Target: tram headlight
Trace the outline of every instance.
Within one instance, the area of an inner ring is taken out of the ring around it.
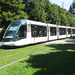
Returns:
[[[11,42],[15,42],[17,40],[11,40],[13,41],[9,41]]]
[[[14,43],[16,40],[13,40]]]

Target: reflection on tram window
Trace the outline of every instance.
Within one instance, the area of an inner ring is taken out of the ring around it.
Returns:
[[[75,29],[72,29],[73,33],[74,35],[75,33]]]
[[[47,36],[47,30],[46,26],[41,26],[31,25],[31,33],[32,37],[40,37]]]
[[[68,34],[71,34],[71,29],[68,29]]]
[[[27,28],[27,26],[25,25],[21,25],[21,26],[18,31],[16,35],[15,39],[19,39],[26,38]]]
[[[15,35],[16,29],[17,31],[18,26],[13,26],[11,25],[8,29],[4,37],[7,38],[13,38]]]
[[[56,34],[56,27],[50,27],[50,36],[55,36]]]
[[[59,28],[59,34],[61,35],[65,35],[66,33],[66,29],[64,28]]]

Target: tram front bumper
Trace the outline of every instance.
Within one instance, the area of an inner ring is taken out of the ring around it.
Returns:
[[[14,42],[1,42],[1,45],[6,46],[14,46]]]

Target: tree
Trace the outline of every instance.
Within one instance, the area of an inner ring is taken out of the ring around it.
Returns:
[[[29,16],[30,21],[31,20],[44,22],[46,21],[46,15],[45,11],[44,7],[45,9],[44,0],[30,0],[28,6],[27,7],[28,11],[27,9],[27,12]],[[29,7],[31,9],[28,9]]]
[[[27,13],[22,10],[25,9],[25,4],[22,4],[22,0],[15,0],[17,1],[13,0],[1,0],[0,3],[1,8],[2,20],[2,24],[1,22],[2,26],[3,26],[7,27],[9,24],[11,22],[17,19],[21,19],[26,18],[27,20],[28,16]]]
[[[51,23],[53,24],[57,24],[58,18],[58,12],[56,4],[52,4],[51,13],[50,15],[51,19]]]
[[[60,24],[66,26],[67,26],[67,21],[68,23],[67,18],[65,15],[66,14],[61,13],[60,15],[61,19],[60,23],[61,22]]]
[[[75,14],[75,2],[74,0],[71,6],[72,10],[71,12],[74,14]]]
[[[1,26],[1,19],[2,21],[1,14],[1,6],[0,9],[0,28]]]
[[[73,17],[70,13],[66,13],[63,9],[64,8],[59,8],[61,7],[55,4],[50,4],[52,3],[48,0],[28,0],[30,1],[26,0],[15,0],[17,1],[13,0],[0,0],[0,21],[1,25],[6,27],[10,24],[9,23],[17,19],[24,19],[22,18],[27,19],[28,19],[36,21],[40,21],[41,22],[55,24],[60,25],[71,26],[75,26],[75,19],[73,19]]]
[[[72,14],[69,12],[66,13],[66,14],[68,22],[68,24],[66,25],[73,27],[75,27],[75,19],[74,19]]]
[[[45,7],[46,17],[46,23],[51,23],[51,17],[52,7],[51,2],[48,1],[50,0],[45,0],[44,3],[45,3]]]

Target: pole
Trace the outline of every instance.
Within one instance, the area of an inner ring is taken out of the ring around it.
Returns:
[[[62,2],[62,8],[64,8],[64,2]]]

